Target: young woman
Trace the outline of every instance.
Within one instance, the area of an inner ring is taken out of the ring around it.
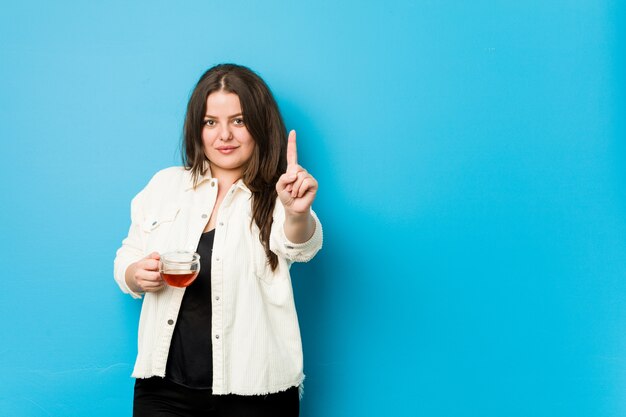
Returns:
[[[275,100],[265,82],[247,67],[229,64],[212,67],[200,78],[189,100],[183,134],[183,167],[168,168],[157,173],[131,203],[131,228],[115,258],[115,279],[122,290],[136,298],[144,297],[139,325],[138,355],[133,373],[135,379],[134,416],[297,416],[299,412],[299,388],[303,382],[302,347],[289,270],[291,263],[309,261],[322,246],[322,227],[311,207],[318,188],[317,181],[297,163],[296,132],[287,133]],[[175,250],[197,251],[201,257],[201,270],[197,279],[186,289],[171,287],[163,282],[159,273],[160,254]]]

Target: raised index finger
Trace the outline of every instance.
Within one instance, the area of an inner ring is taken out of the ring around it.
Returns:
[[[294,167],[298,164],[297,159],[296,135],[295,130],[291,130],[289,134],[287,148],[287,163],[288,167]]]

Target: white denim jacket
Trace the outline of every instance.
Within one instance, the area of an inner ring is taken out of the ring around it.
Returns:
[[[289,270],[291,262],[308,262],[322,246],[323,237],[321,223],[312,211],[316,226],[314,234],[306,243],[294,244],[284,234],[285,212],[280,200],[276,202],[270,239],[270,248],[279,258],[278,268],[274,272],[267,263],[256,223],[251,222],[251,193],[241,180],[232,186],[220,206],[217,218],[211,264],[213,367],[213,394],[257,395],[278,392],[301,384],[304,378],[301,340]],[[158,172],[131,203],[131,225],[128,235],[117,252],[114,264],[114,277],[122,290],[136,298],[142,297],[129,289],[125,282],[125,272],[129,265],[154,251],[163,253],[174,250],[196,250],[200,237],[211,214],[217,197],[217,180],[208,173],[201,177],[194,189],[190,172],[181,167],[173,167]],[[162,291],[145,293],[139,323],[138,354],[132,376],[136,378],[164,377],[171,339],[185,289],[166,286]]]

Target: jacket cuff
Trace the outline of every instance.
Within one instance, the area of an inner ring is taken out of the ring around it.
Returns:
[[[121,264],[118,268],[117,274],[118,280],[117,278],[118,284],[124,293],[130,294],[133,298],[137,299],[141,299],[144,293],[139,293],[132,290],[130,288],[127,284],[125,278],[126,271],[133,261],[129,261]]]
[[[296,262],[307,262],[314,257],[317,252],[321,249],[323,242],[323,232],[321,223],[315,213],[311,209],[311,214],[315,222],[315,229],[313,235],[306,242],[300,243],[291,242],[286,236],[284,229],[284,223],[280,228],[280,240],[282,243],[282,251],[286,256],[288,258]]]

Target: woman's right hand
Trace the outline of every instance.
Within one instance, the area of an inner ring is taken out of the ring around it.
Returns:
[[[161,290],[165,285],[161,277],[159,270],[159,264],[160,256],[158,252],[152,252],[150,255],[130,265],[127,269],[125,275],[125,279],[128,286],[133,292],[155,292]]]

